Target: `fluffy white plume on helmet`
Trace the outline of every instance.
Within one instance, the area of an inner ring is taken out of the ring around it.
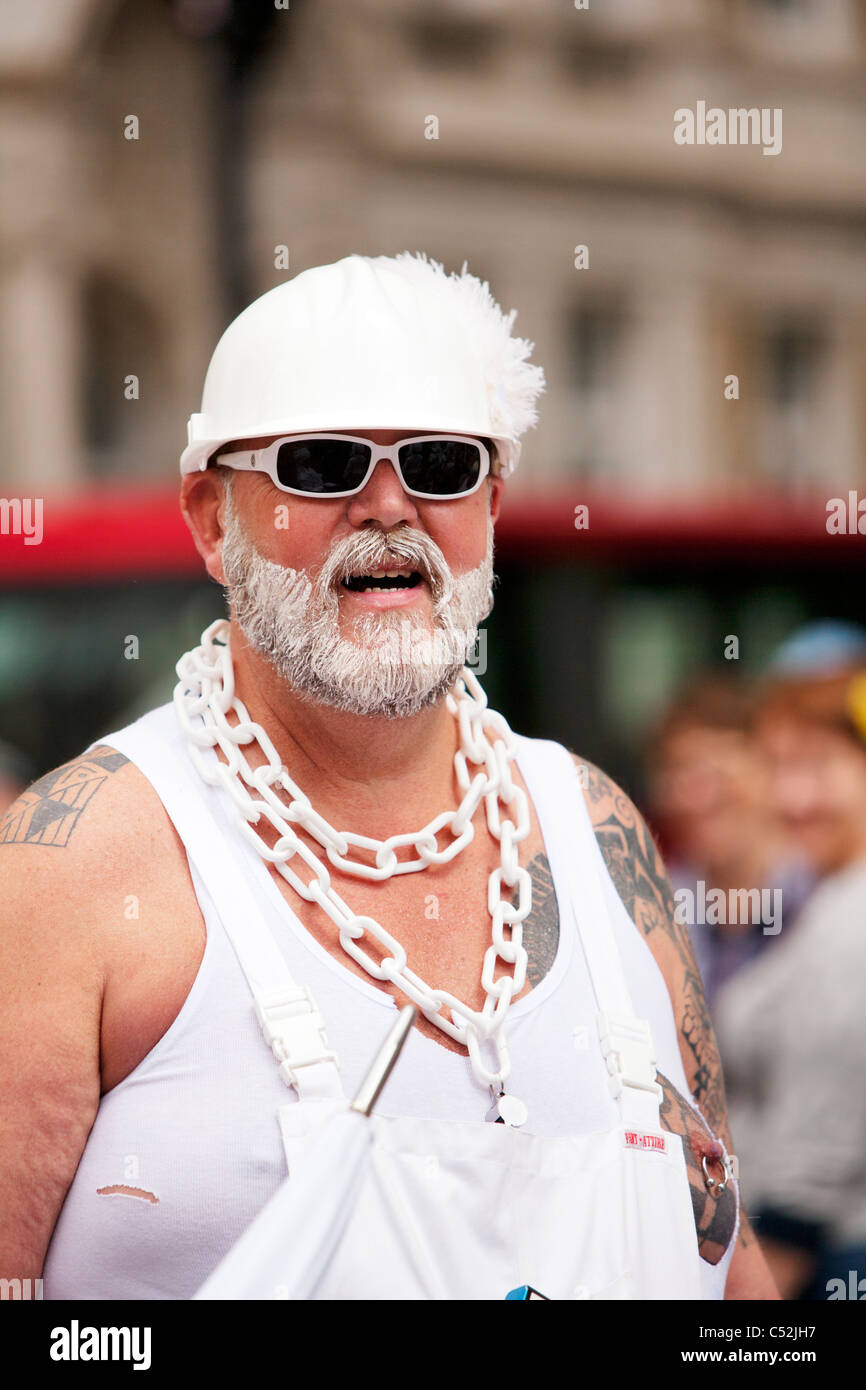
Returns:
[[[447,273],[442,264],[429,258],[425,253],[404,251],[393,257],[374,257],[373,263],[397,269],[408,279],[441,295],[448,295],[465,321],[467,337],[485,365],[485,375],[495,432],[517,439],[538,422],[537,399],[545,389],[544,368],[528,361],[536,345],[529,339],[511,336],[518,310],[512,309],[506,314],[495,299],[488,283],[469,272],[466,260],[459,272]]]

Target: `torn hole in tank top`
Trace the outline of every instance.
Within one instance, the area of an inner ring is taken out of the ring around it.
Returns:
[[[122,1196],[142,1200],[154,1205],[160,1203],[157,1195],[147,1190],[137,1187],[120,1184],[115,1184],[97,1189],[97,1195],[104,1196]]]

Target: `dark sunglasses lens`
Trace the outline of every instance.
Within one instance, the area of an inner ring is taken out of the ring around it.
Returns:
[[[319,439],[301,439],[283,442],[279,447],[277,457],[277,476],[284,486],[313,494],[324,494],[346,492],[360,485],[368,468],[371,456],[371,446],[352,441]]]
[[[436,496],[455,496],[470,490],[478,480],[482,462],[481,452],[478,446],[470,442],[431,439],[413,442],[400,448],[398,455],[405,482],[413,490]]]

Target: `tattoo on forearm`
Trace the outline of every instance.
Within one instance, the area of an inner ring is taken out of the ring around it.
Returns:
[[[629,914],[646,937],[659,930],[664,936],[663,953],[672,952],[671,964],[680,981],[680,1011],[676,1021],[690,1060],[686,1072],[694,1097],[709,1125],[720,1135],[730,1152],[731,1142],[726,1127],[726,1106],[720,1059],[687,926],[676,921],[673,893],[664,865],[645,822],[622,791],[597,766],[583,762],[588,771],[587,796],[596,837],[611,878]]]
[[[712,1140],[713,1134],[701,1117],[662,1073],[656,1072],[663,1094],[659,1109],[660,1121],[663,1127],[682,1140],[700,1256],[713,1266],[721,1260],[731,1241],[736,1223],[737,1205],[734,1189],[730,1185],[717,1197],[707,1190],[700,1157],[706,1142]],[[710,1171],[712,1176],[720,1177],[722,1173]]]
[[[11,805],[0,821],[0,844],[37,844],[61,847],[66,845],[85,806],[109,776],[129,761],[123,754],[107,746],[101,746],[81,755],[40,778]]]
[[[532,882],[532,908],[523,923],[523,945],[527,952],[527,976],[533,988],[538,985],[552,967],[557,952],[559,940],[559,911],[552,877],[547,857],[542,853],[538,853],[527,866]],[[513,896],[513,905],[517,904],[518,896],[516,890]]]

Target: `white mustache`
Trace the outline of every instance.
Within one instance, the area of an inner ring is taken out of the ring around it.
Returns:
[[[429,536],[402,523],[388,532],[372,529],[348,536],[335,543],[314,581],[320,593],[329,594],[344,580],[356,574],[365,574],[378,569],[400,569],[409,566],[420,573],[430,586],[434,605],[434,612],[438,614],[448,602],[453,591],[454,580],[441,549]]]

